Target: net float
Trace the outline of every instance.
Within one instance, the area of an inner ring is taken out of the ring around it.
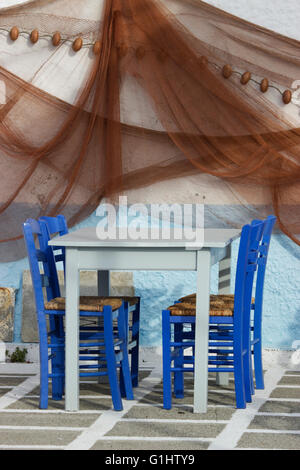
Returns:
[[[282,97],[284,104],[289,104],[291,102],[292,98],[292,92],[289,90],[285,90],[282,96]]]
[[[260,88],[263,93],[264,93],[268,90],[269,86],[269,82],[267,78],[265,78],[261,81]]]
[[[19,30],[15,25],[10,31],[10,36],[11,40],[15,41],[16,40],[18,39],[19,35]]]
[[[61,39],[61,34],[58,32],[57,32],[53,35],[52,40],[52,42],[53,46],[57,47],[60,43]]]
[[[36,29],[32,31],[30,35],[30,39],[33,44],[34,44],[38,41],[39,37],[39,33],[37,29]]]
[[[224,78],[228,79],[232,74],[233,72],[232,67],[228,64],[224,66],[222,70],[222,75],[223,73]]]
[[[251,73],[249,72],[245,72],[242,76],[240,82],[241,80],[241,84],[245,85],[250,81],[251,77]]]
[[[73,43],[72,47],[75,52],[77,52],[81,49],[83,45],[83,41],[81,37],[80,37],[76,39]]]

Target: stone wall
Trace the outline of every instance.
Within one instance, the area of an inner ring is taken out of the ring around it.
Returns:
[[[15,297],[15,289],[12,288],[0,287],[0,341],[5,342],[9,342],[13,341],[14,319]]]

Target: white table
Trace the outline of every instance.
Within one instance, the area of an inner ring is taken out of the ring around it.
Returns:
[[[220,261],[219,268],[219,293],[230,293],[230,270],[231,244],[233,240],[239,237],[241,231],[233,229],[204,229],[204,246],[187,247],[185,242],[143,241],[106,241],[98,239],[95,227],[83,228],[52,240],[49,245],[66,248],[66,358],[65,405],[66,411],[77,411],[79,407],[79,360],[77,352],[79,345],[79,318],[78,311],[80,285],[79,280],[79,270],[98,270],[98,295],[109,295],[109,270],[127,270],[178,271],[182,270],[191,271],[197,271],[197,284],[194,289],[191,285],[191,293],[197,291],[196,318],[196,335],[194,397],[194,412],[206,413],[207,407],[208,367],[208,330],[210,286],[210,276],[211,266]]]

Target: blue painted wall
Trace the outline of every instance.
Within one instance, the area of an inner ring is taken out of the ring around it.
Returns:
[[[263,345],[267,348],[290,349],[294,340],[300,340],[300,248],[283,235],[275,234],[272,239],[266,277],[264,305],[263,332]],[[195,273],[191,272],[134,272],[134,280],[136,294],[142,296],[142,346],[160,346],[161,332],[161,310],[172,303],[179,297],[192,292],[196,283]],[[15,329],[14,342],[21,342],[22,302],[22,271],[28,268],[27,260],[22,260],[14,263],[0,264],[0,286],[13,287],[18,289],[15,317]],[[238,246],[238,241],[233,244],[232,267],[233,274],[232,278],[231,291],[234,292],[234,277]],[[214,265],[212,269],[211,292],[217,294],[218,266]],[[86,221],[76,227],[96,225],[99,219],[94,214]]]

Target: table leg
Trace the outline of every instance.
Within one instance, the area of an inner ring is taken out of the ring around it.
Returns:
[[[197,289],[196,316],[195,347],[195,358],[194,389],[194,413],[203,413],[207,412],[208,384],[208,344],[209,322],[210,287],[211,255],[210,250],[201,249],[197,254]]]
[[[110,272],[108,271],[98,271],[98,275],[97,279],[98,285],[98,296],[109,296],[110,294]]]
[[[231,244],[227,248],[226,257],[219,262],[219,275],[218,294],[230,294],[231,266]],[[221,386],[228,386],[229,382],[229,374],[225,372],[226,373],[217,373],[216,383]]]
[[[107,271],[98,271],[97,274],[97,286],[98,296],[109,296],[110,294],[110,272],[106,270]],[[102,383],[102,378],[100,375],[98,378],[98,383]],[[99,317],[98,325],[101,325],[101,320]],[[101,364],[101,360],[99,363],[99,370],[102,363]]]
[[[80,289],[79,284],[79,254],[77,249],[66,248],[66,307],[65,330],[66,336],[65,359],[65,411],[79,411],[79,293]]]

